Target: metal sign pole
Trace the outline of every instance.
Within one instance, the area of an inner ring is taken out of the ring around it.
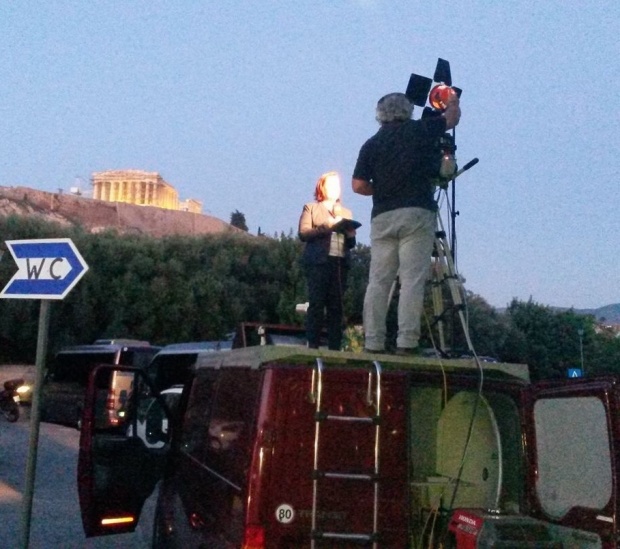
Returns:
[[[62,300],[67,295],[88,270],[88,266],[71,240],[67,238],[45,239],[5,241],[14,259],[18,269],[9,282],[0,292],[0,298],[41,299],[36,355],[36,374],[31,411],[29,446],[29,453],[27,462],[21,526],[21,549],[28,549],[36,468],[40,418],[40,404],[48,341],[50,299]]]
[[[41,299],[36,354],[36,374],[34,386],[33,399],[31,406],[29,449],[26,471],[26,482],[23,500],[21,524],[21,549],[28,549],[33,496],[36,472],[40,417],[40,400],[48,342],[50,301]]]

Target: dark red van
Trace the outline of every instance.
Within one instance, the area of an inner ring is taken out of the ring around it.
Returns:
[[[472,547],[615,548],[618,542],[618,422],[619,390],[615,377],[530,385],[526,365],[315,351],[299,347],[262,346],[201,354],[179,403],[179,415],[162,422],[163,407],[155,414],[157,398],[137,370],[124,425],[114,429],[97,429],[92,387],[82,426],[79,465],[79,488],[84,528],[87,536],[124,533],[135,529],[143,503],[160,479],[152,547],[276,549],[367,547],[382,548]],[[92,374],[91,387],[102,372],[103,368]]]

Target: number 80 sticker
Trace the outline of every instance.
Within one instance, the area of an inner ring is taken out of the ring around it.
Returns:
[[[277,521],[283,524],[287,524],[291,523],[294,519],[295,514],[294,510],[292,506],[288,504],[282,504],[277,507],[275,513]]]

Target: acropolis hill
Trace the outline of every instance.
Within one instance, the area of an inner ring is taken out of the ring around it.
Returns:
[[[60,192],[52,193],[25,187],[0,187],[0,216],[16,215],[21,216],[33,216],[67,226],[78,225],[90,232],[99,232],[112,227],[122,233],[145,234],[158,237],[169,235],[196,235],[218,233],[244,232],[217,218],[199,213],[169,209],[153,206],[145,206],[116,201],[112,202]]]

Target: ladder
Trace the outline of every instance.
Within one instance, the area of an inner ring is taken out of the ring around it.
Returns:
[[[320,540],[335,540],[367,545],[372,544],[373,549],[378,549],[378,522],[379,468],[381,392],[381,365],[374,360],[368,371],[367,404],[374,408],[374,415],[366,416],[351,416],[330,414],[322,408],[323,374],[325,368],[321,358],[317,358],[312,372],[311,391],[311,399],[316,405],[315,420],[312,511],[311,520],[311,549],[316,549]],[[373,502],[372,533],[366,533],[346,532],[342,531],[334,532],[318,530],[318,511],[319,480],[325,482],[330,479],[342,479],[354,482],[374,483]],[[319,469],[319,456],[321,425],[327,422],[345,422],[360,425],[374,425],[374,461],[372,472],[366,473],[348,473]]]

